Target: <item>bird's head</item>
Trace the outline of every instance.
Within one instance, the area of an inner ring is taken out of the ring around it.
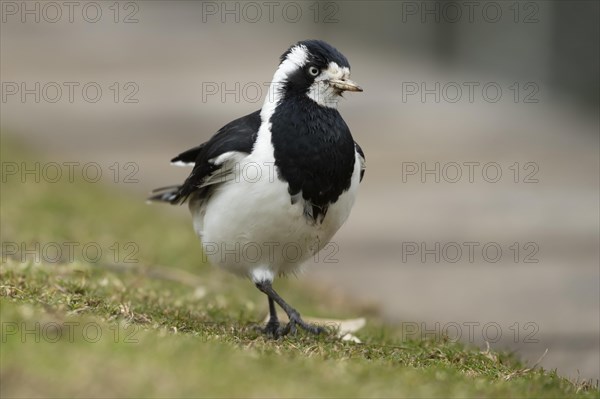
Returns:
[[[307,96],[318,104],[323,106],[335,108],[339,99],[344,91],[353,91],[358,92],[363,91],[357,84],[350,80],[350,66],[346,57],[328,43],[318,40],[305,40],[297,43],[289,48],[281,57],[280,65],[274,76],[272,86],[276,85],[281,97]]]

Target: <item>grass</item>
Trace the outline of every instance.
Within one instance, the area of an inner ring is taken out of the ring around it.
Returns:
[[[326,317],[347,317],[368,316],[367,326],[356,334],[364,343],[341,342],[333,333],[317,337],[301,334],[274,341],[259,335],[256,324],[266,316],[266,299],[247,281],[241,280],[203,264],[200,248],[188,220],[174,218],[160,207],[144,205],[143,200],[98,183],[60,181],[56,183],[21,182],[17,177],[2,182],[0,215],[3,254],[0,266],[0,310],[1,318],[0,397],[254,397],[584,397],[598,397],[599,390],[588,383],[574,383],[544,369],[528,368],[508,354],[470,348],[441,338],[424,340],[405,339],[398,328],[383,324],[370,309],[320,292],[296,280],[277,282],[277,287],[302,313]],[[29,152],[2,137],[2,162],[34,160]],[[14,252],[14,244],[35,249],[36,242],[44,256]],[[102,250],[100,258],[77,249],[91,243]],[[78,243],[72,255],[67,253],[69,243]],[[56,256],[56,245],[62,249],[62,256]]]

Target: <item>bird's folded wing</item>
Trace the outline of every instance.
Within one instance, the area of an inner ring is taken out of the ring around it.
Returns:
[[[173,164],[193,164],[193,169],[190,175],[177,192],[176,203],[183,203],[192,193],[197,192],[201,196],[208,195],[209,191],[207,188],[218,183],[222,183],[230,179],[233,166],[241,157],[251,153],[255,141],[261,124],[260,111],[257,111],[231,122],[219,130],[209,141],[182,153],[171,160]]]
[[[360,146],[355,141],[355,148],[359,156],[361,168],[360,175],[360,180],[362,183],[362,180],[364,176],[366,168],[366,158],[364,153]]]

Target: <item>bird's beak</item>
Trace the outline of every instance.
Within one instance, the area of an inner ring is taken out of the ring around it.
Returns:
[[[362,88],[352,81],[350,80],[343,80],[331,79],[333,80],[329,80],[329,84],[333,87],[339,90],[344,91],[362,92],[363,90]]]

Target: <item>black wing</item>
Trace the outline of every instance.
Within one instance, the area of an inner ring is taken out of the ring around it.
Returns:
[[[360,182],[362,182],[365,173],[366,167],[366,158],[364,153],[360,146],[355,141],[355,147],[360,157],[361,165],[360,178]]]
[[[174,204],[182,204],[192,193],[197,192],[200,198],[208,195],[213,186],[202,186],[209,177],[218,172],[222,165],[215,165],[212,161],[222,154],[229,152],[251,153],[253,147],[256,140],[261,121],[260,110],[230,122],[223,127],[208,141],[198,146],[184,152],[172,159],[173,163],[195,164],[190,175],[181,186],[173,186],[155,190],[153,196],[149,200],[165,201]]]
[[[199,154],[202,150],[207,144],[207,142],[188,150],[180,154],[171,160],[171,164],[186,165],[190,165],[190,166],[195,164]]]

